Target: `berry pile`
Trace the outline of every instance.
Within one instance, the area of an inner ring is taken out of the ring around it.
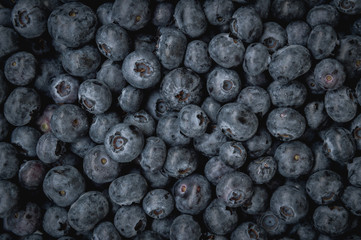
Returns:
[[[0,240],[166,240],[272,240],[361,240],[361,98],[361,0],[177,0],[0,0]]]

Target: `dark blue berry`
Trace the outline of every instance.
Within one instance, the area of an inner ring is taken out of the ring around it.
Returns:
[[[68,221],[70,226],[77,231],[82,232],[88,231],[93,229],[96,224],[100,221],[108,214],[109,208],[109,204],[107,200],[104,195],[100,192],[94,191],[90,191],[81,195],[70,207],[68,213]]]

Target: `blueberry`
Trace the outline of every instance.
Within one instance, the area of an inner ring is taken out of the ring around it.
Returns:
[[[158,233],[159,234],[164,238],[169,239],[170,237],[170,229],[174,219],[174,217],[175,216],[171,215],[167,217],[162,219],[154,219],[151,226],[151,230]]]
[[[304,109],[305,117],[307,121],[308,126],[313,129],[317,129],[323,125],[327,119],[327,114],[325,110],[325,105],[323,101],[312,101],[314,102],[309,102],[305,107]]]
[[[231,31],[237,38],[247,43],[251,43],[256,41],[261,37],[263,29],[262,21],[260,17],[257,12],[253,8],[249,7],[243,7],[239,8],[233,13],[231,23],[230,21]]]
[[[30,53],[23,51],[14,54],[7,59],[4,68],[4,73],[7,80],[11,83],[18,86],[24,86],[30,84],[34,79],[36,75],[37,66],[37,62],[35,56]]]
[[[171,177],[169,176],[161,169],[162,170],[154,171],[156,172],[146,171],[142,170],[144,171],[142,173],[144,177],[148,182],[150,187],[155,188],[164,188],[168,186],[171,181]]]
[[[95,114],[99,114],[103,113],[108,110],[111,105],[112,101],[112,96],[110,91],[108,87],[104,82],[94,79],[90,79],[85,81],[80,84],[78,92],[78,98],[79,102],[84,109],[91,113]]]
[[[205,98],[201,106],[201,107],[205,113],[211,121],[211,122],[215,123],[217,120],[217,114],[221,106],[221,103],[220,103],[213,98],[209,96],[210,97]]]
[[[2,197],[1,198],[0,203],[1,201],[0,210],[0,218],[4,218],[11,214],[13,209],[16,207],[20,199],[20,195],[18,186],[15,184],[9,181],[4,180],[0,180],[0,193]]]
[[[295,80],[293,81],[279,80],[281,81],[275,81],[270,84],[267,89],[268,92],[273,105],[277,107],[290,107],[297,108],[304,104],[306,100],[307,96],[307,90],[305,86],[300,82]]]
[[[43,5],[43,1],[37,0],[18,0],[12,10],[11,15],[11,20],[15,30],[22,36],[26,38],[33,38],[38,37],[46,31],[47,27],[47,22],[48,12],[45,6]]]
[[[355,154],[356,148],[354,140],[349,131],[341,127],[331,128],[326,130],[323,139],[323,151],[326,156],[332,160],[342,163],[351,160]]]
[[[178,147],[172,147],[168,149],[167,154],[166,160],[165,160],[163,168],[166,174],[169,176],[176,178],[183,178],[191,174],[197,169],[198,165],[198,158],[196,153],[192,148],[188,148],[182,147],[176,146]]]
[[[252,181],[250,177],[244,173],[236,171],[224,175],[217,185],[216,190],[217,197],[223,201],[228,207],[239,207],[241,206],[252,197],[253,193],[253,186]]]
[[[162,139],[165,143],[171,146],[182,146],[187,145],[190,143],[191,139],[182,133],[180,128],[178,112],[169,112],[159,120],[156,129],[156,135]]]
[[[52,38],[67,47],[79,47],[87,43],[93,39],[95,34],[98,21],[96,15],[91,8],[79,2],[70,2],[62,5],[54,9],[51,13],[48,19],[48,31]],[[67,61],[70,59],[66,57]],[[70,31],[69,29],[75,29]]]
[[[218,126],[226,136],[234,140],[239,141],[245,141],[249,139],[256,133],[258,126],[258,119],[254,113],[244,108],[242,104],[238,103],[228,103],[223,106],[219,111],[217,117],[217,122]]]
[[[323,150],[323,143],[319,141],[315,142],[314,142],[311,148],[313,152],[314,158],[314,165],[312,169],[312,171],[313,173],[321,170],[325,170],[330,168],[331,163],[331,159],[327,158]]]
[[[109,208],[109,204],[107,200],[104,195],[100,192],[94,191],[90,191],[81,195],[70,207],[68,213],[68,221],[71,227],[77,231],[82,232],[88,231],[94,228],[95,225],[100,221],[108,214]]]
[[[20,157],[15,147],[9,143],[5,142],[0,142],[0,167],[1,165],[0,172],[0,179],[10,179],[14,177],[17,173],[19,169],[20,161]]]
[[[39,228],[41,224],[41,220],[42,216],[40,207],[36,204],[32,202],[27,202],[25,206],[23,208],[17,209],[10,215],[4,219],[4,228],[18,236],[25,236],[33,233]]]
[[[261,117],[263,117],[268,111],[271,105],[270,97],[267,91],[266,92],[263,88],[256,86],[249,86],[245,88],[239,93],[237,100],[237,102],[242,104],[242,105],[250,110],[257,115]]]
[[[361,188],[356,187],[352,186],[347,186],[344,190],[344,191],[341,197],[341,200],[346,208],[350,210],[351,213],[357,216],[360,216],[361,214],[361,209],[359,204],[358,203],[359,198],[360,200],[361,194]]]
[[[182,213],[194,215],[198,214],[202,211],[207,207],[211,200],[211,185],[203,175],[193,174],[177,181],[173,187],[173,194],[175,202],[176,208]]]
[[[171,71],[165,75],[161,83],[160,87],[160,91],[162,96],[167,102],[172,109],[176,110],[180,110],[184,106],[188,104],[200,104],[202,97],[202,82],[199,76],[195,73],[189,69],[185,68],[178,68]]]
[[[85,111],[78,106],[73,104],[64,104],[55,110],[51,118],[50,126],[55,137],[64,142],[74,142],[81,137],[85,136],[88,130],[89,126],[88,120]]]
[[[234,5],[232,1],[230,0],[222,1],[222,2],[215,0],[206,0],[203,5],[205,15],[208,21],[211,25],[215,25],[217,26],[221,25],[226,24],[231,20],[232,15],[234,11]]]
[[[333,236],[338,236],[345,232],[348,227],[349,221],[349,213],[344,207],[335,205],[336,206],[318,206],[315,210],[313,214],[313,218],[314,226],[319,232]]]
[[[275,22],[265,22],[263,26],[263,33],[260,39],[260,42],[267,48],[270,53],[274,53],[275,52],[280,48],[284,47],[286,45],[287,41],[287,34],[285,29],[277,23]]]
[[[48,234],[53,237],[61,237],[66,235],[69,234],[71,228],[68,222],[68,211],[64,208],[63,208],[55,206],[47,209],[43,217],[43,222],[42,224],[44,231]]]
[[[231,240],[238,240],[236,239],[243,240],[250,240],[255,238],[261,240],[265,240],[267,239],[267,235],[264,229],[258,225],[252,222],[243,222],[233,231],[231,236],[230,239]]]
[[[340,175],[330,170],[322,170],[312,174],[308,179],[306,185],[306,190],[311,199],[315,202],[320,205],[324,205],[332,203],[336,201],[339,197],[343,188],[343,184],[342,184]]]
[[[270,147],[272,146],[272,140],[271,136],[267,130],[263,127],[259,127],[255,135],[244,143],[244,147],[245,146],[247,151],[247,155],[252,158],[257,158],[265,154]]]
[[[122,27],[126,29],[131,31],[135,31],[143,28],[151,18],[150,3],[148,0],[139,0],[135,1],[129,0],[116,0],[113,4],[112,11],[112,21],[118,23]]]
[[[320,24],[327,24],[333,27],[335,27],[339,22],[339,13],[335,7],[333,5],[329,4],[323,4],[316,6],[309,10],[307,14],[306,20],[307,22],[312,28]]]
[[[163,140],[162,139],[158,137],[151,136],[146,139],[146,140],[144,148],[140,156],[139,160],[140,164],[144,171],[148,171],[155,172],[161,169],[162,169],[164,163],[166,158],[167,149],[165,144]]]
[[[324,101],[325,105],[325,109],[328,115],[336,122],[347,122],[352,120],[356,116],[357,110],[357,105],[358,107],[356,96],[354,90],[346,86],[342,86],[335,90],[330,90],[326,92]]]
[[[212,63],[211,59],[208,52],[208,44],[200,40],[195,40],[188,43],[184,59],[184,66],[185,66],[191,69],[195,72],[200,74],[208,72],[211,67]]]
[[[118,178],[113,181],[112,182],[109,187],[109,195],[112,201],[121,206],[126,205],[130,205],[134,203],[140,203],[144,196],[146,195],[148,186],[146,181],[142,175],[135,173],[131,173],[126,175],[125,175]]]
[[[212,158],[208,160],[204,168],[204,174],[208,181],[212,183],[212,184],[216,186],[222,178],[225,175],[230,172],[232,172],[235,170],[229,166],[226,165],[224,161],[223,162],[219,156],[215,156],[217,157],[212,157]]]
[[[95,40],[99,50],[104,56],[113,61],[121,61],[126,57],[129,52],[130,48],[130,40],[127,32],[123,28],[118,25],[113,23],[108,24],[104,25],[99,28],[96,33]]]
[[[276,160],[271,156],[264,156],[266,157],[261,157],[250,162],[247,168],[248,169],[248,173],[252,180],[257,184],[262,184],[270,182],[273,177],[275,176],[278,166]]]
[[[194,220],[192,216],[186,214],[182,214],[177,217],[174,220],[171,226],[170,231],[170,240],[196,240],[200,239],[201,235],[201,228],[198,222]]]
[[[70,147],[70,151],[80,157],[83,158],[88,150],[92,148],[96,145],[89,137],[90,136],[85,136],[80,138],[75,142],[71,143]]]
[[[211,57],[216,63],[222,67],[227,68],[236,67],[242,63],[245,51],[245,48],[241,40],[234,38],[228,33],[220,33],[212,38],[208,46],[208,51]]]
[[[152,24],[158,27],[163,27],[171,24],[172,18],[173,18],[174,8],[175,7],[173,3],[169,2],[158,2],[154,9],[153,13]]]
[[[311,30],[310,26],[304,21],[300,20],[298,21],[294,21],[289,23],[286,28],[287,38],[289,45],[299,45],[306,46],[309,35],[311,31]]]
[[[37,143],[41,135],[41,133],[35,129],[31,127],[27,126],[21,126],[23,127],[18,127],[13,130],[11,136],[11,142],[18,150],[20,154],[25,156],[28,157],[34,157],[38,154],[36,154],[36,149]]]
[[[163,67],[170,70],[179,67],[183,61],[183,58],[186,51],[187,45],[187,39],[185,35],[179,30],[174,28],[168,27],[161,27],[159,30],[159,34],[157,43],[156,48],[156,54],[159,60]]]
[[[120,94],[118,98],[118,102],[122,110],[128,113],[134,113],[140,110],[140,108],[142,104],[144,94],[142,90],[134,87],[130,85],[128,85],[122,89]]]
[[[360,78],[361,74],[360,68],[361,64],[359,60],[361,55],[361,37],[356,35],[348,35],[340,39],[338,51],[336,53],[336,58],[339,62],[343,64],[346,74],[347,72],[347,77],[351,79],[356,79]],[[349,3],[349,1],[345,1],[345,3]]]
[[[339,62],[336,60],[331,58],[327,58],[318,63],[315,68],[314,72],[315,80],[320,87],[326,90],[334,90],[341,87],[344,82],[346,78],[346,76],[343,65]]]
[[[0,25],[0,38],[2,42],[2,43],[0,46],[0,59],[11,53],[18,51],[20,47],[20,38],[17,32],[12,28],[7,27]]]
[[[199,106],[192,104],[190,104],[185,106],[180,110],[179,115],[179,123],[180,131],[185,135],[192,138],[200,136],[206,132],[207,126],[209,122],[208,117],[204,111]]]
[[[309,208],[309,203],[307,199],[306,194],[303,189],[295,185],[282,185],[277,188],[273,193],[270,202],[270,208],[273,213],[287,224],[292,224],[296,223],[300,220],[306,216]]]
[[[241,206],[244,213],[251,215],[257,215],[262,213],[265,212],[269,202],[269,196],[265,187],[259,186],[255,186],[253,196],[246,202]]]
[[[230,208],[225,205],[222,201],[218,199],[214,199],[208,206],[205,210],[203,214],[203,219],[206,226],[208,230],[216,234],[223,235],[225,235],[233,231],[237,225],[238,221],[238,215],[235,209]]]
[[[142,202],[143,209],[146,214],[152,218],[157,219],[162,219],[166,217],[170,214],[171,214],[174,208],[174,200],[172,194],[167,191],[163,189],[156,189],[149,191],[145,197],[144,198]]]
[[[335,48],[338,41],[337,39],[337,35],[335,31],[332,27],[327,24],[320,24],[316,26],[315,26],[310,33],[307,43],[307,46],[310,51],[315,59],[323,59],[330,56]]]
[[[274,80],[279,80],[284,79],[287,81],[293,80],[309,71],[311,67],[311,57],[310,53],[308,49],[300,45],[293,45],[287,46],[282,48],[278,50],[272,55],[272,59],[269,66],[269,72]]]
[[[119,208],[114,217],[114,225],[122,236],[126,238],[129,238],[134,237],[139,233],[145,230],[147,223],[147,218],[145,213],[142,208],[138,205],[132,205],[128,206],[123,206]]]
[[[109,130],[105,136],[104,143],[105,149],[109,156],[114,160],[118,162],[129,162],[135,159],[141,152],[143,148],[144,144],[144,138],[143,134],[139,128],[135,126],[124,123],[120,123],[115,125]]]
[[[37,189],[42,186],[43,181],[47,170],[45,166],[41,161],[37,160],[30,160],[25,162],[21,165],[18,173],[19,181],[22,187],[26,189],[33,190]]]
[[[121,168],[120,164],[109,157],[105,150],[104,145],[98,145],[88,150],[85,155],[83,161],[83,169],[85,174],[93,181],[100,184],[102,183],[111,182],[116,179],[119,175]]]
[[[236,71],[220,67],[216,67],[208,74],[207,79],[207,84],[206,84],[209,95],[217,101],[222,103],[229,102],[235,99],[239,93],[241,89],[241,81],[237,72]]]
[[[306,121],[304,117],[300,113],[295,110],[291,108],[276,108],[269,113],[266,124],[268,130],[274,137],[278,138],[283,141],[289,141],[297,139],[301,137],[305,130],[306,126]]]
[[[105,83],[109,88],[112,92],[119,94],[123,91],[121,90],[126,87],[127,83],[123,75],[122,71],[121,66],[118,62],[114,62],[110,60],[105,60],[107,61],[104,61],[99,70],[97,73],[96,78],[97,79]]]
[[[70,49],[65,51],[61,56],[61,60],[64,70],[68,73],[73,76],[80,77],[85,77],[90,74],[96,71],[101,62],[101,57],[99,51],[94,47],[90,45],[83,46],[85,47],[74,49]]]
[[[357,157],[347,164],[348,175],[348,179],[351,184],[357,187],[361,187],[361,173],[360,169],[361,163],[361,158],[359,157]]]
[[[258,217],[258,223],[270,236],[279,235],[285,232],[287,227],[286,223],[272,212],[273,211],[268,210],[264,212]]]
[[[193,145],[196,150],[200,152],[204,155],[209,157],[218,155],[220,147],[223,143],[227,141],[227,137],[223,134],[220,128],[215,124],[210,124],[206,132],[206,133],[201,136],[194,139],[193,140]]]
[[[75,103],[78,98],[79,80],[67,74],[60,74],[50,80],[49,89],[50,94],[53,99],[55,103],[59,104],[68,103]]]
[[[268,65],[271,60],[270,54],[268,52],[267,47],[263,45],[260,43],[251,43],[247,48],[244,57],[243,66],[243,70],[248,74],[252,76],[256,76],[268,69]]]
[[[43,162],[46,163],[53,163],[60,159],[65,153],[66,151],[66,144],[54,136],[55,135],[50,132],[47,133],[43,134],[39,139],[37,143],[36,150],[37,157]]]
[[[191,38],[195,38],[200,36],[206,31],[207,25],[207,21],[201,5],[199,1],[193,0],[180,0],[176,5],[174,10],[174,14],[175,24],[180,30]]]
[[[306,14],[307,10],[305,2],[301,0],[276,0],[272,2],[271,11],[272,16],[281,21],[285,22],[289,22],[293,20],[297,20],[300,19]]]
[[[289,178],[299,178],[300,176],[308,174],[311,170],[313,166],[314,161],[312,152],[310,148],[302,142],[298,141],[293,141],[287,142],[281,144],[276,150],[274,157],[276,159],[278,167],[278,172],[283,176]]]
[[[97,16],[99,21],[102,25],[106,25],[112,23],[112,11],[113,3],[111,2],[106,2],[100,5],[99,6],[96,11]]]
[[[241,142],[232,141],[228,141],[228,142],[223,143],[220,148],[219,155],[221,160],[227,165],[235,169],[237,169],[243,166],[246,161],[247,155],[246,149],[244,147]]]
[[[147,51],[142,51],[138,50],[131,53],[126,56],[123,62],[122,67],[122,72],[124,77],[129,84],[136,88],[145,89],[153,87],[160,81],[161,77],[161,65],[158,60],[156,56],[152,53]]]
[[[334,0],[333,2],[338,11],[344,14],[351,15],[361,14],[361,3],[355,0]]]
[[[271,4],[271,0],[253,0],[249,2],[249,5],[254,8],[259,15],[262,19],[267,19],[269,15],[270,11]]]
[[[119,233],[112,222],[106,221],[104,222],[102,222],[95,227],[93,231],[92,239],[95,240],[121,240],[121,237]]]
[[[7,99],[4,104],[4,115],[7,121],[11,124],[15,126],[23,126],[29,123],[33,120],[37,113],[40,109],[41,105],[40,96],[33,88],[19,87],[12,91]]]
[[[76,201],[81,194],[85,191],[85,182],[83,177],[81,173],[77,169],[73,167],[68,165],[61,166],[55,167],[49,170],[46,175],[43,182],[43,190],[46,196],[56,204],[61,207],[65,207],[69,206]]]

